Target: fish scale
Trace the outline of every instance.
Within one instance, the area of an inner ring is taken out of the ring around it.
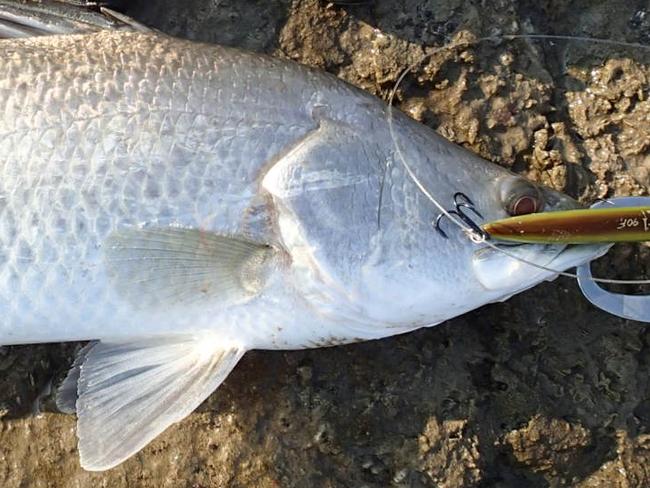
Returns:
[[[0,72],[6,73],[0,83],[3,106],[0,129],[2,220],[9,225],[2,236],[3,256],[7,261],[0,274],[3,291],[0,308],[13,333],[19,324],[20,334],[46,339],[49,317],[58,317],[56,326],[75,330],[73,338],[90,339],[108,325],[105,320],[92,323],[98,316],[97,309],[112,310],[106,317],[120,317],[120,305],[113,297],[98,266],[101,242],[111,230],[123,225],[172,223],[234,233],[244,224],[240,221],[255,196],[254,182],[261,165],[282,147],[308,129],[295,120],[290,127],[263,121],[270,109],[261,108],[243,128],[245,114],[236,111],[241,102],[225,89],[215,91],[198,87],[211,77],[200,72],[208,66],[205,46],[194,47],[180,55],[178,49],[170,50],[166,38],[145,38],[113,59],[101,53],[115,51],[115,38],[107,33],[95,36],[88,45],[87,39],[73,36],[46,42],[41,39],[11,42],[1,57]],[[223,65],[237,73],[238,51],[217,52]],[[21,247],[30,250],[31,259],[18,258],[15,251]],[[62,251],[52,260],[53,255],[42,250],[46,244]],[[42,286],[32,287],[31,274],[42,277]],[[25,44],[27,55],[18,56],[16,45]],[[15,293],[19,290],[27,300],[15,301]],[[31,89],[13,90],[18,81]],[[268,147],[259,147],[258,140],[268,141]],[[25,209],[33,209],[36,223]],[[224,110],[227,101],[234,102]]]
[[[6,99],[0,130],[1,172],[0,192],[8,196],[3,203],[15,219],[15,231],[23,240],[6,238],[5,255],[12,257],[14,248],[27,238],[33,259],[19,266],[13,258],[1,273],[8,285],[0,309],[8,312],[6,333],[15,340],[49,340],[53,337],[44,325],[51,324],[60,339],[90,339],[109,329],[116,336],[135,327],[146,333],[188,328],[193,317],[168,314],[135,314],[131,304],[124,304],[108,281],[102,260],[102,244],[108,233],[125,226],[173,224],[229,234],[244,233],[259,240],[307,250],[304,232],[314,232],[313,239],[331,238],[330,245],[320,247],[324,277],[313,282],[313,255],[306,262],[297,254],[290,285],[303,290],[332,314],[351,318],[348,312],[335,311],[344,301],[361,323],[387,318],[385,306],[369,311],[386,292],[386,283],[409,282],[413,277],[391,276],[367,260],[396,263],[412,258],[412,266],[426,266],[429,252],[422,248],[431,246],[452,265],[436,272],[453,271],[457,279],[463,280],[461,264],[473,251],[462,235],[451,242],[441,242],[429,232],[436,209],[424,203],[394,159],[382,104],[375,99],[326,75],[283,61],[230,49],[186,42],[156,35],[103,32],[88,35],[16,40],[0,44],[1,99]],[[300,213],[281,221],[260,189],[265,169],[288,152],[313,146],[325,156],[335,166],[346,159],[350,147],[366,137],[358,128],[367,126],[374,137],[358,146],[348,171],[337,181],[306,181],[319,171],[290,176],[292,191],[279,192]],[[419,164],[444,164],[445,171],[422,173],[434,187],[465,179],[473,187],[478,173],[487,181],[507,173],[432,135],[430,131],[398,114],[398,134],[414,143],[409,155]],[[435,322],[496,297],[477,295],[458,305],[452,295],[463,287],[436,287],[441,307],[415,312],[412,318],[400,318],[406,305],[394,307],[398,327],[413,328],[419,323]],[[377,229],[375,211],[384,170],[382,165],[388,165],[382,221]],[[24,289],[22,277],[28,268],[43,277],[42,287]],[[42,261],[45,241],[60,249],[57,262]],[[328,189],[341,195],[333,200],[301,199],[303,195],[318,196]],[[12,302],[17,282],[27,298],[18,306]],[[333,293],[324,285],[330,279],[349,289]],[[259,224],[251,226],[245,219],[253,207]],[[33,226],[24,209],[34,209],[39,223]],[[346,225],[357,229],[356,239],[345,239]],[[294,234],[295,219],[303,220],[301,235]],[[430,277],[417,275],[415,282],[426,283]],[[452,298],[455,307],[447,309],[443,304]],[[494,201],[480,201],[476,203],[494,207]],[[463,166],[445,164],[449,161],[463,161]],[[27,86],[16,94],[12,86]],[[366,284],[364,274],[375,277]],[[432,145],[431,156],[423,154]]]

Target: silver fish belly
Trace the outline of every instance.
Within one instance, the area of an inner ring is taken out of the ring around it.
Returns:
[[[169,425],[187,415],[220,384],[246,350],[307,348],[379,338],[431,325],[528,288],[554,275],[476,245],[450,225],[444,237],[432,225],[440,211],[420,192],[396,155],[383,102],[329,75],[278,59],[156,35],[106,31],[90,34],[0,41],[0,344],[85,340],[101,341],[85,348],[63,387],[60,405],[79,414],[79,446],[83,467],[93,470],[108,469],[135,453]],[[398,113],[394,117],[394,133],[420,182],[445,203],[462,191],[485,221],[507,217],[509,201],[532,188],[549,209],[574,206],[570,199],[528,182],[445,141],[429,129]],[[523,246],[516,252],[530,261],[565,268],[585,261],[604,250],[596,246],[567,254],[562,246]]]

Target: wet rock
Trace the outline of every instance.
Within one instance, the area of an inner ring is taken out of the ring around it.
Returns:
[[[535,472],[544,472],[556,477],[562,473],[570,472],[576,464],[585,462],[581,459],[581,455],[592,443],[591,433],[580,425],[575,425],[559,419],[551,419],[538,415],[530,420],[526,426],[512,431],[505,435],[504,442],[512,449],[512,453],[517,462],[525,465]]]
[[[442,488],[458,488],[477,485],[482,479],[482,472],[480,468],[480,454],[478,437],[467,430],[467,421],[463,420],[439,422],[435,419],[431,419],[426,425],[418,440],[421,454],[421,465],[422,469],[436,485]]]

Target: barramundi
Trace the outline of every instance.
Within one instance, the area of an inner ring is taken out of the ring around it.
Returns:
[[[563,194],[536,185],[445,140],[431,129],[396,111],[389,120],[385,102],[324,72],[283,59],[179,39],[141,29],[73,28],[46,36],[31,35],[44,26],[30,20],[19,33],[10,34],[16,19],[6,15],[0,26],[8,38],[0,41],[0,345],[87,340],[57,396],[61,409],[77,412],[80,462],[88,470],[106,470],[127,459],[173,423],[188,415],[219,386],[247,350],[316,348],[381,338],[435,325],[488,303],[505,299],[603,253],[607,245],[582,246],[527,244],[508,247],[508,255],[469,236],[450,221],[450,215],[476,225],[522,213],[577,208],[577,203]],[[419,185],[455,212],[444,218]]]

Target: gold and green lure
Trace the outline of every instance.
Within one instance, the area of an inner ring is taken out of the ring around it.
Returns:
[[[582,244],[650,241],[650,206],[638,207],[604,207],[552,212],[535,213],[503,219],[487,223],[482,228],[492,239],[519,243],[544,244]]]
[[[587,209],[530,214],[491,222],[483,225],[483,230],[494,240],[536,244],[582,244],[650,241],[650,197],[619,197],[604,201],[598,202]],[[633,295],[611,292],[598,286],[598,282],[617,282],[618,280],[597,279],[592,276],[589,261],[577,267],[576,277],[583,295],[594,305],[612,314],[623,318],[645,322],[650,322],[650,295]]]

